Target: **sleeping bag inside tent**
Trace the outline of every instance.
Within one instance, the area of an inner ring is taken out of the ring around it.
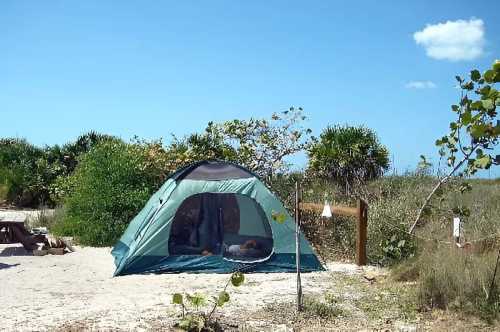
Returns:
[[[294,221],[274,194],[252,173],[239,165],[217,161],[204,161],[183,168],[174,173],[150,199],[142,210],[132,221],[112,251],[116,267],[115,276],[138,273],[160,273],[199,272],[228,273],[238,270],[249,272],[295,272],[295,226]],[[301,271],[306,272],[323,270],[322,265],[301,232]]]

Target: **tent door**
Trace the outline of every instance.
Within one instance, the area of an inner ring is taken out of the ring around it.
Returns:
[[[172,225],[169,241],[169,251],[171,255],[221,255],[225,258],[246,261],[256,261],[268,256],[272,252],[273,242],[271,228],[264,211],[256,201],[245,195],[225,193],[201,193],[186,198],[177,210]]]

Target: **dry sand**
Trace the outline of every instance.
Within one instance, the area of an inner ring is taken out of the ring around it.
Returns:
[[[113,278],[114,264],[109,248],[77,248],[76,252],[60,256],[32,256],[16,245],[0,245],[0,330],[12,331],[51,330],[78,323],[88,329],[103,330],[109,329],[130,330],[150,329],[160,321],[162,326],[169,326],[179,311],[171,303],[171,294],[178,292],[203,292],[214,295],[224,284],[229,276],[222,274],[189,274],[133,275]],[[224,314],[237,316],[242,311],[251,311],[261,309],[268,303],[279,301],[292,301],[295,295],[295,277],[293,273],[274,273],[272,274],[247,274],[245,284],[238,288],[229,290],[232,296],[231,302],[224,309]],[[332,286],[330,277],[342,273],[358,273],[361,271],[353,264],[328,264],[329,271],[303,274],[303,286],[306,294],[322,294]]]

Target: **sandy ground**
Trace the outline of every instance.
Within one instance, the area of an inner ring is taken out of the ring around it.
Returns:
[[[22,247],[14,245],[0,245],[0,329],[10,331],[50,330],[71,322],[85,321],[86,327],[98,330],[119,328],[125,330],[151,329],[151,321],[162,320],[167,327],[179,311],[171,303],[171,294],[178,292],[203,292],[214,295],[225,283],[229,275],[213,274],[185,274],[136,275],[113,278],[114,264],[109,248],[77,248],[76,252],[60,256],[49,255],[40,257],[34,256],[24,251]],[[237,316],[241,310],[250,311],[262,309],[267,303],[279,301],[292,301],[295,295],[295,275],[288,273],[276,273],[272,274],[247,274],[245,285],[231,290],[232,300],[224,310],[225,314]],[[332,286],[329,275],[343,273],[360,273],[360,269],[351,264],[329,264],[329,271],[303,274],[303,286],[308,294],[322,294]]]

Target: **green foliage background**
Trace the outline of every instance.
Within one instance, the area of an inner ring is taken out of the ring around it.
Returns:
[[[68,191],[63,201],[66,213],[60,222],[55,225],[54,232],[61,235],[76,236],[82,244],[99,245],[112,245],[124,231],[130,221],[143,206],[158,185],[158,180],[145,165],[147,150],[141,145],[130,145],[117,140],[100,142],[87,153],[83,155],[78,166],[75,171],[67,180]]]

